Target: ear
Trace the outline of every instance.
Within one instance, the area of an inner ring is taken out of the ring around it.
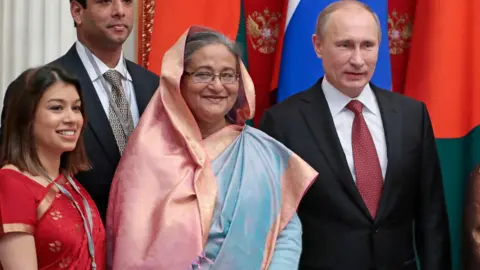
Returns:
[[[312,41],[314,49],[317,55],[317,57],[322,58],[323,47],[323,43],[318,35],[314,34],[312,36]]]
[[[70,3],[70,7],[71,15],[76,25],[81,25],[82,21],[82,17],[84,9],[82,5],[76,1],[71,1]]]

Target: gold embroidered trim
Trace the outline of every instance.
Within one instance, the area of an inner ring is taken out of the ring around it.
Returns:
[[[144,0],[138,1],[139,9],[139,19],[137,43],[138,57],[138,64],[148,69],[149,63],[149,55],[151,48],[151,42],[153,29],[155,9],[155,0]]]
[[[18,232],[22,232],[32,234],[34,234],[35,228],[34,230],[34,226],[21,223],[9,223],[7,224],[3,224],[2,227],[3,234],[7,233]]]

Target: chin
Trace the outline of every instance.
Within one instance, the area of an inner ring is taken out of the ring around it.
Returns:
[[[368,81],[364,80],[360,80],[358,81],[350,82],[344,85],[348,89],[359,89],[359,88],[363,89],[368,83]]]
[[[76,145],[76,144],[72,145],[61,145],[59,148],[59,149],[62,153],[69,152],[73,151],[75,149]]]
[[[113,37],[110,39],[111,43],[112,44],[113,44],[117,46],[119,45],[123,45],[127,38],[121,37]]]
[[[222,111],[221,113],[213,112],[203,113],[200,117],[196,117],[197,121],[200,120],[200,122],[213,124],[211,123],[217,123],[223,119],[224,119],[225,115]]]
[[[125,42],[128,37],[128,34],[122,34],[124,35],[112,33],[106,32],[103,38],[104,45],[110,46],[116,46],[121,45]],[[99,39],[98,39],[99,41],[101,40]]]

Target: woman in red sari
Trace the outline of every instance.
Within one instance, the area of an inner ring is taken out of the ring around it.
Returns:
[[[5,118],[2,125],[2,133],[0,181],[0,260],[4,270],[17,269],[27,270],[34,269],[92,269],[101,270],[105,269],[105,232],[95,204],[85,190],[73,177],[75,173],[89,168],[81,138],[85,119],[79,82],[69,77],[60,69],[49,67],[42,67],[26,71],[10,85],[11,89]]]

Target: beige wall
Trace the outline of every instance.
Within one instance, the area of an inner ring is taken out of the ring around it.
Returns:
[[[136,45],[137,30],[138,24],[138,15],[139,14],[135,13],[135,23],[132,32],[127,40],[124,45],[124,53],[126,58],[134,62],[137,62]],[[137,11],[136,7],[134,11]],[[136,3],[138,1],[135,1],[135,5]]]
[[[14,79],[22,72],[28,68],[38,66],[50,62],[66,52],[72,45],[76,38],[75,29],[69,11],[69,2],[65,0],[0,0],[0,89],[2,99],[5,90],[9,83]]]

